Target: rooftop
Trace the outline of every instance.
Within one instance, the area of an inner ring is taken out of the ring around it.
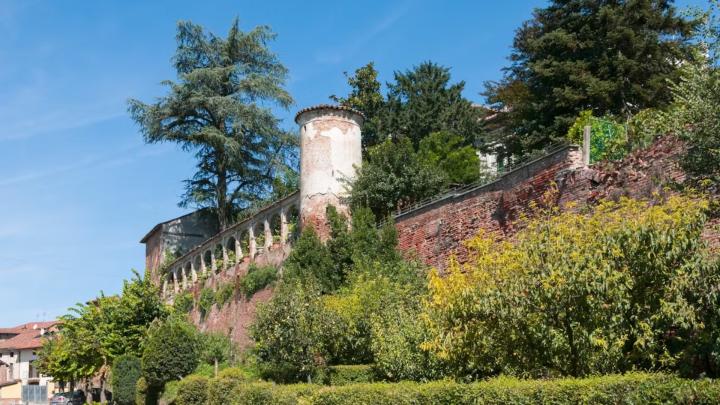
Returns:
[[[299,110],[295,116],[295,122],[298,123],[298,118],[303,114],[307,112],[318,110],[328,109],[340,111],[346,111],[354,113],[360,115],[364,119],[366,118],[364,114],[358,110],[350,107],[340,105],[328,104],[321,104],[309,107]]]
[[[7,328],[0,328],[0,333],[5,334],[14,334],[15,336],[5,340],[0,341],[0,350],[5,349],[13,349],[17,350],[24,349],[32,349],[41,347],[42,343],[42,336],[41,332],[53,329],[60,321],[48,321],[46,322],[35,322],[27,323],[13,327]]]

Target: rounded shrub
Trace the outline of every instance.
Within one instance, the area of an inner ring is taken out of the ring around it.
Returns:
[[[207,391],[207,405],[225,405],[231,403],[234,391],[239,385],[248,380],[247,372],[237,368],[229,368],[219,372],[218,376],[209,380]]]
[[[200,375],[190,375],[179,382],[175,403],[177,405],[205,405],[207,401],[208,378]]]
[[[113,389],[113,399],[119,405],[132,405],[135,401],[135,394],[137,383],[141,375],[141,362],[139,358],[131,355],[121,355],[114,360],[112,368],[112,377],[111,381]]]
[[[199,363],[199,351],[198,334],[194,326],[184,319],[179,317],[170,317],[166,321],[153,323],[148,330],[142,358],[142,367],[143,375],[149,386],[160,388],[167,382],[179,379],[193,372]]]

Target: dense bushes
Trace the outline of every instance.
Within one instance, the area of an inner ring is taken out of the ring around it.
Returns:
[[[208,380],[205,376],[191,375],[180,381],[177,392],[175,403],[177,405],[205,405],[207,402],[207,396]]]
[[[223,404],[316,404],[320,405],[361,404],[497,404],[534,404],[538,403],[567,404],[589,403],[596,404],[610,404],[627,403],[634,404],[657,403],[712,404],[720,402],[720,383],[710,380],[693,381],[662,374],[631,373],[624,375],[612,375],[582,379],[536,380],[524,380],[502,377],[480,382],[465,384],[447,380],[424,383],[405,382],[397,383],[365,383],[340,386],[320,386],[307,384],[279,385],[263,382],[224,385]],[[209,400],[206,404],[220,404]]]
[[[372,365],[338,365],[329,367],[325,372],[325,376],[322,380],[322,384],[336,386],[358,383],[369,383],[378,380]]]
[[[403,260],[396,248],[397,236],[393,225],[389,224],[379,229],[375,226],[375,218],[369,210],[362,209],[353,212],[352,227],[333,207],[328,207],[328,216],[331,228],[331,237],[324,245],[310,227],[304,231],[286,263],[284,277],[271,300],[259,308],[255,321],[251,328],[251,335],[256,343],[254,350],[262,376],[277,382],[311,381],[330,364],[366,364],[374,362],[373,335],[386,333],[386,329],[396,328],[392,320],[381,321],[386,314],[393,314],[403,308],[417,312],[425,289],[424,268],[416,263]]]
[[[234,395],[234,391],[240,384],[245,382],[248,380],[248,376],[241,370],[236,368],[229,368],[220,372],[217,377],[210,379],[207,386],[207,405],[225,405],[231,403]]]
[[[177,313],[187,313],[191,311],[194,305],[194,300],[192,294],[188,292],[184,292],[179,294],[174,297],[173,307]]]
[[[277,278],[277,269],[273,266],[267,266],[259,267],[253,264],[251,264],[248,269],[247,274],[239,279],[238,291],[248,300],[257,292],[272,284]]]
[[[166,321],[153,323],[148,330],[142,357],[142,374],[149,386],[161,388],[166,382],[179,379],[193,372],[199,361],[199,349],[198,334],[194,326],[182,317],[169,317]]]
[[[678,369],[693,374],[717,372],[717,359],[711,354],[717,352],[717,289],[720,273],[717,263],[707,263],[701,234],[705,220],[706,202],[683,197],[673,197],[663,203],[654,204],[624,199],[617,203],[603,202],[589,215],[572,212],[559,214],[538,212],[539,218],[529,221],[513,242],[497,242],[490,236],[481,236],[468,243],[473,258],[464,267],[452,263],[444,277],[435,272],[431,276],[427,313],[432,338],[423,345],[440,358],[456,377],[475,378],[501,373],[529,376],[602,374],[638,369]]]
[[[132,405],[135,401],[135,391],[138,379],[141,377],[141,362],[139,358],[129,355],[121,355],[114,360],[112,370],[112,384],[113,400],[119,405]]]

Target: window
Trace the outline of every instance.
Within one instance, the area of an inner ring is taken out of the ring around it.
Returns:
[[[10,356],[11,358],[14,357],[14,352],[10,352]]]

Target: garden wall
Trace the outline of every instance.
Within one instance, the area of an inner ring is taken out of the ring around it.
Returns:
[[[523,213],[528,213],[532,205],[557,204],[563,209],[582,207],[606,199],[616,199],[622,196],[637,198],[647,198],[656,193],[668,193],[672,183],[683,183],[685,176],[679,164],[679,157],[684,148],[682,142],[673,137],[663,137],[648,148],[636,151],[619,162],[598,164],[588,167],[577,164],[576,147],[568,146],[520,167],[491,183],[458,193],[451,193],[423,206],[398,214],[395,219],[398,232],[400,249],[439,269],[445,268],[450,257],[454,256],[461,263],[468,260],[468,252],[462,242],[484,231],[494,232],[502,238],[511,237],[517,230],[517,221]],[[717,220],[713,220],[703,236],[716,248],[720,245],[720,234],[717,230]]]

